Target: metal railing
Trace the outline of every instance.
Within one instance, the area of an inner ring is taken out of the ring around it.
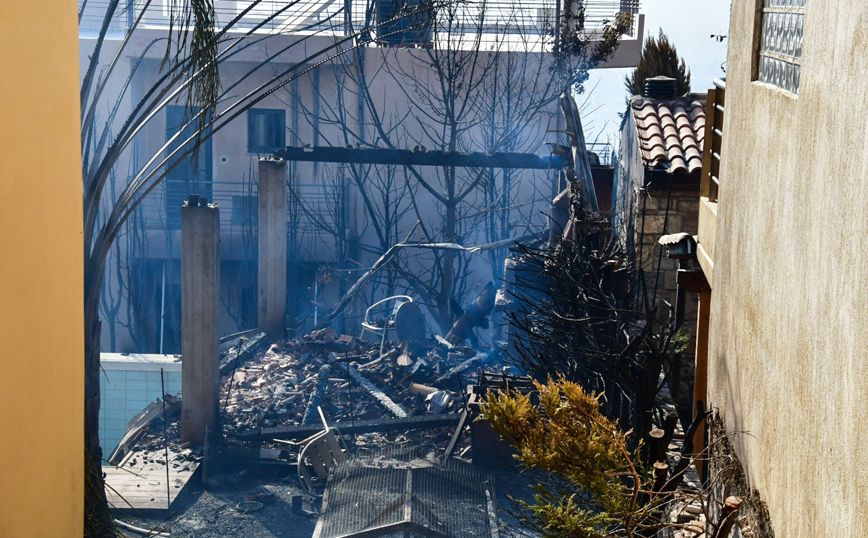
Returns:
[[[703,160],[701,183],[701,196],[707,197],[712,202],[717,202],[720,183],[720,174],[721,152],[723,134],[725,91],[725,80],[715,79],[713,88],[708,91],[706,110],[706,130],[704,139]]]
[[[220,221],[221,229],[234,229],[246,226],[257,226],[258,194],[258,187],[256,183],[247,181],[207,182],[165,180],[146,197],[141,206],[145,229],[159,229],[176,230],[180,229],[180,208],[190,194],[196,194],[220,206]]]
[[[613,145],[607,142],[594,142],[592,143],[587,143],[586,146],[589,152],[591,162],[590,163],[591,166],[613,166],[615,157]]]
[[[180,229],[180,208],[190,194],[195,194],[219,205],[221,230],[239,230],[245,227],[258,227],[258,187],[256,182],[243,181],[192,182],[165,180],[148,195],[141,205],[144,226],[147,230],[164,229],[171,231]],[[287,195],[287,223],[298,233],[309,235],[329,234],[336,228],[339,217],[337,212],[345,210],[341,202],[342,193],[335,193],[333,187],[310,183],[291,183]]]
[[[400,7],[411,10],[423,0],[302,0],[292,3],[282,0],[260,0],[233,27],[237,32],[248,31],[261,24],[257,34],[296,34],[317,33],[327,36],[345,36],[359,31],[366,26],[375,26],[400,14]],[[450,39],[457,39],[456,33],[472,34],[477,32],[490,37],[495,35],[552,36],[560,11],[560,0],[466,0],[441,10],[433,15],[436,29],[435,33],[408,30],[407,35],[415,39],[428,34],[428,41],[443,42],[446,24],[454,30],[448,34]],[[116,34],[125,32],[139,16],[146,5],[147,9],[139,24],[142,29],[165,29],[169,27],[171,2],[167,0],[130,0],[121,1],[109,25],[109,32]],[[639,0],[578,0],[585,10],[584,26],[586,35],[594,35],[621,13],[639,14]],[[94,35],[100,30],[110,0],[87,0],[79,25],[81,35]],[[223,27],[254,4],[249,0],[215,0],[216,26]],[[383,36],[383,43],[395,44],[396,39]],[[383,26],[394,32],[395,25]],[[348,9],[351,17],[344,17]]]

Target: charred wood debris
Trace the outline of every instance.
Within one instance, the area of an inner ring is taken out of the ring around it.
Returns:
[[[467,399],[466,389],[475,382],[483,368],[499,372],[509,371],[511,366],[504,364],[498,349],[478,350],[465,344],[473,327],[486,323],[494,303],[494,286],[488,285],[457,321],[447,337],[398,341],[365,341],[356,336],[340,335],[330,328],[318,329],[302,337],[289,339],[269,345],[263,333],[241,340],[221,357],[220,403],[220,434],[225,439],[256,443],[260,459],[293,466],[296,462],[296,446],[284,441],[299,441],[323,430],[325,419],[329,426],[337,426],[357,452],[374,451],[395,445],[426,446],[445,451],[448,445],[455,456],[469,452],[469,436],[455,435],[456,426],[466,427],[470,421],[459,420]],[[173,450],[201,461],[201,448],[180,445],[180,396],[165,395],[165,421],[161,401],[152,404],[130,422],[128,432],[110,458],[111,463],[119,462],[132,451],[160,459],[167,442]]]
[[[445,339],[407,341],[400,343],[386,342],[381,356],[379,343],[367,343],[348,335],[338,335],[329,327],[296,339],[291,339],[272,345],[268,351],[224,376],[221,391],[221,402],[224,433],[250,439],[251,435],[280,437],[275,432],[299,425],[311,425],[322,429],[319,407],[330,425],[349,426],[354,422],[454,413],[460,409],[462,384],[473,380],[477,374],[474,365],[480,366],[490,357],[466,346],[449,344]],[[355,445],[364,446],[370,441],[357,437]]]
[[[579,182],[574,182],[555,199],[552,208],[551,234],[546,242],[516,244],[505,268],[505,287],[498,292],[497,307],[503,314],[509,328],[509,341],[505,353],[510,364],[539,381],[562,377],[600,395],[604,413],[627,430],[635,432],[635,441],[653,428],[662,428],[668,414],[661,397],[672,375],[673,358],[685,345],[686,339],[675,331],[672,321],[660,323],[655,306],[645,308],[640,290],[634,287],[635,273],[641,270],[612,231],[609,220],[583,204]],[[690,417],[682,417],[681,422],[684,430],[690,426]]]

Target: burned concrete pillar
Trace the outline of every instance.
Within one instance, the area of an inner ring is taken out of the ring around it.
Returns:
[[[286,300],[287,284],[286,280],[287,256],[286,217],[286,162],[280,159],[267,158],[259,160],[259,190],[258,213],[259,224],[258,235],[259,246],[258,283],[258,326],[271,340],[281,340],[285,334]]]
[[[219,395],[219,347],[218,324],[219,262],[219,208],[215,205],[204,205],[192,204],[181,208],[182,252],[182,402],[181,433],[182,442],[189,442],[195,445],[203,444],[205,439],[205,427],[215,427],[218,417]]]

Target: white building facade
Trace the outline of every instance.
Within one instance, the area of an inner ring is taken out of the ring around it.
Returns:
[[[193,131],[190,109],[172,93],[190,77],[164,63],[170,14],[165,2],[143,8],[138,0],[113,17],[100,52],[100,75],[107,80],[102,98],[94,108],[94,154],[104,133],[107,147],[115,137],[127,137],[104,193],[106,219],[129,183],[139,180],[151,188],[123,224],[109,256],[101,313],[104,351],[180,354],[180,206],[192,193],[221,205],[221,331],[226,334],[256,327],[257,161],[284,147],[396,148],[423,151],[530,153],[549,158],[547,143],[564,139],[562,118],[556,98],[565,85],[553,67],[550,38],[564,16],[558,3],[550,1],[447,5],[304,1],[298,3],[215,1],[218,28],[237,21],[220,38],[221,97],[196,160],[169,156]],[[557,170],[460,169],[446,166],[424,167],[296,162],[288,165],[288,325],[302,331],[327,312],[358,275],[392,245],[401,241],[450,242],[471,246],[544,232],[551,198],[559,189]],[[451,317],[450,301],[467,304],[486,283],[500,278],[507,247],[476,254],[415,251],[401,256],[376,278],[357,301],[363,306],[340,320],[340,330],[355,335],[364,306],[387,294],[413,294],[426,307],[431,331],[438,332]],[[634,0],[586,2],[586,40],[595,38],[604,19],[613,20],[618,13],[633,13],[633,23],[614,56],[603,67],[635,66],[642,47],[643,19]],[[85,74],[96,43],[107,2],[88,3],[81,19],[81,65]],[[123,126],[130,116],[140,128],[133,137]],[[177,75],[175,83],[160,82]]]

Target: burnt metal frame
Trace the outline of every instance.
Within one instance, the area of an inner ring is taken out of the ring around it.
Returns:
[[[398,431],[413,429],[427,429],[448,427],[458,422],[460,414],[442,414],[440,415],[430,415],[412,416],[404,418],[396,418],[365,420],[358,420],[353,423],[345,422],[339,422],[332,425],[339,427],[343,434]],[[265,428],[258,431],[236,435],[236,439],[246,441],[300,440],[305,439],[322,430],[322,424],[304,424],[283,427]]]
[[[412,150],[385,148],[372,148],[310,147],[290,146],[276,151],[273,155],[288,161],[309,162],[322,162],[382,165],[433,166],[449,166],[473,168],[536,169],[543,170],[552,169],[559,170],[567,165],[564,159],[557,155],[546,157],[525,153],[464,153],[422,149]]]
[[[414,533],[427,538],[454,538],[449,530],[434,514],[413,492],[413,473],[412,469],[406,469],[406,476],[404,490],[401,497],[381,509],[379,513],[372,523],[387,517],[391,513],[398,511],[403,512],[401,521],[394,523],[377,525],[349,533],[343,534],[338,538],[377,538],[402,533],[404,538],[409,538]],[[487,482],[485,487],[486,503],[486,514],[490,528],[492,538],[496,538],[500,535],[497,531],[498,525],[492,502],[492,495]],[[447,532],[441,532],[413,521],[412,515],[414,511],[421,513],[433,526],[441,528]],[[324,519],[321,515],[314,529],[313,538],[322,538],[324,523]],[[321,514],[327,513],[329,502],[329,487],[324,491]]]
[[[414,510],[421,512],[435,526],[439,522],[430,510],[413,494],[412,475],[412,470],[407,468],[404,492],[400,498],[383,508],[376,518],[380,519],[397,510],[403,510],[403,516],[400,522],[390,524],[380,525],[343,535],[339,538],[377,538],[394,534],[401,532],[404,537],[409,537],[411,532],[429,538],[452,538],[449,534],[442,533],[434,529],[426,527],[412,521],[412,514]],[[321,538],[324,519],[320,517],[315,528],[313,538]],[[328,506],[328,488],[323,496],[322,514],[326,513]]]

